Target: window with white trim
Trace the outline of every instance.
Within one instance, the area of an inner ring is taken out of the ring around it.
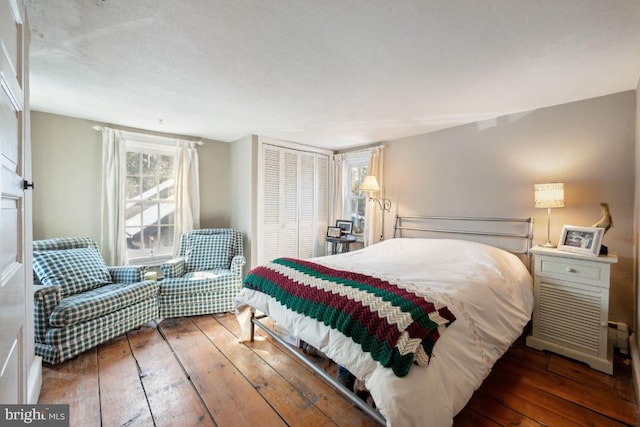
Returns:
[[[353,221],[353,234],[359,235],[363,233],[364,227],[366,203],[367,203],[367,193],[360,190],[360,186],[364,178],[367,174],[369,158],[369,151],[362,152],[347,153],[344,160],[343,181],[344,188],[343,191],[344,198],[343,203],[343,219],[345,219]]]
[[[127,242],[127,252],[129,261],[134,264],[158,261],[170,258],[173,250],[175,214],[176,207],[174,174],[176,149],[172,145],[157,143],[131,141],[127,140],[126,203],[125,213]]]

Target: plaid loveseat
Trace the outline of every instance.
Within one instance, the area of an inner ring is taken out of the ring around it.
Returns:
[[[246,261],[243,252],[243,234],[231,228],[194,229],[181,235],[177,257],[161,265],[164,278],[159,284],[158,302],[160,318],[167,318],[234,311],[233,300],[242,287],[243,267]]]
[[[146,268],[133,266],[109,267],[104,263],[95,241],[89,238],[64,238],[33,241],[34,274],[35,352],[50,364],[57,364],[127,331],[157,318],[158,313],[157,298],[157,283],[153,281],[142,281]]]

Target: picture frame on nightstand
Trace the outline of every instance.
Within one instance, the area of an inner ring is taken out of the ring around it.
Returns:
[[[592,256],[599,256],[604,230],[603,228],[591,227],[585,227],[569,225],[564,225],[558,245],[558,250]]]
[[[328,227],[327,228],[327,237],[332,238],[340,238],[342,233],[342,229],[339,227],[334,227],[330,226]]]

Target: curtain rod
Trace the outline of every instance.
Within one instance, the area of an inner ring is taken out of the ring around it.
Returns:
[[[142,135],[148,137],[153,137],[167,139],[182,139],[190,141],[196,143],[197,145],[201,145],[205,144],[200,140],[197,140],[180,138],[164,136],[155,135],[151,134],[143,134],[145,133],[126,131],[121,129],[117,129],[125,133],[136,134]],[[108,129],[108,127],[98,126],[100,125],[93,125],[92,129],[97,131],[101,131],[104,129]]]

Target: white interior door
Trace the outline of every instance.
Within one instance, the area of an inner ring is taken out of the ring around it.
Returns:
[[[26,49],[23,45],[21,7],[16,0],[0,0],[0,195],[0,377],[0,403],[26,403],[26,382],[25,355],[27,347],[26,319],[27,313],[25,296],[27,288],[25,270],[25,206],[23,185],[25,168],[29,151],[27,142],[28,132],[26,128],[25,101],[24,87],[26,76],[23,56]]]

